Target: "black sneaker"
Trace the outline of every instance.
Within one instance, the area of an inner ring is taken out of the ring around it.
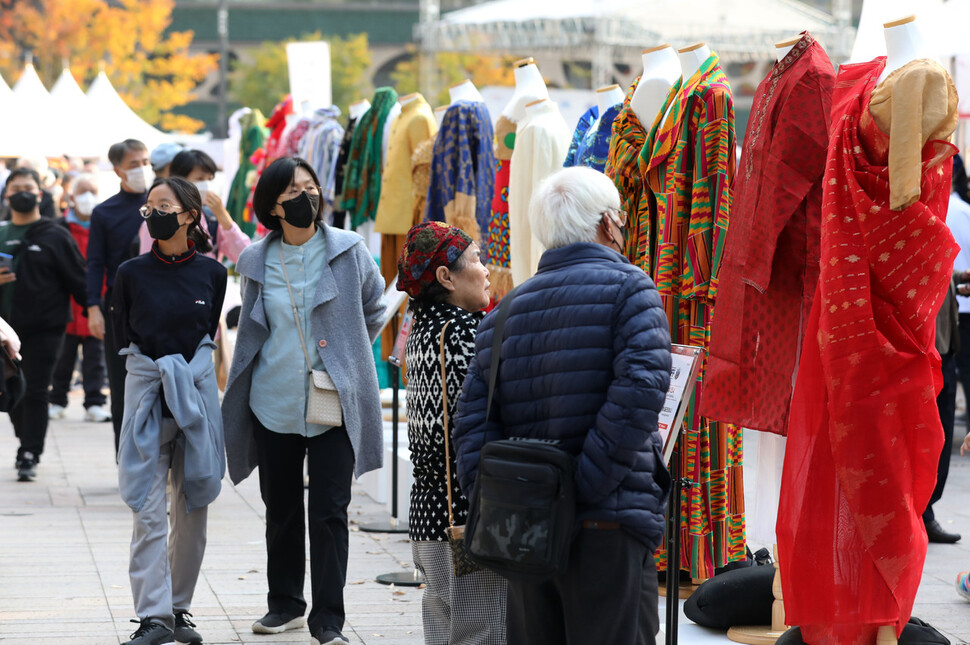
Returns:
[[[18,481],[25,482],[33,481],[36,477],[36,468],[38,461],[36,457],[30,451],[25,451],[17,462],[18,477]]]
[[[287,615],[283,615],[272,611],[253,623],[252,628],[253,633],[270,634],[281,633],[285,631],[299,628],[304,626],[305,620],[303,616],[298,616],[294,617]]]
[[[142,620],[131,620],[131,622],[140,624],[140,627],[131,635],[130,640],[122,645],[172,645],[174,642],[173,632],[163,625],[153,622],[147,618]]]
[[[202,645],[203,640],[200,634],[194,628],[197,626],[188,618],[192,616],[189,612],[175,612],[175,622],[174,639],[177,645]]]
[[[311,645],[342,645],[350,642],[338,629],[331,627],[326,627],[314,632],[311,636]]]

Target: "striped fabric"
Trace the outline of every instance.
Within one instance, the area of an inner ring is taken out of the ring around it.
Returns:
[[[637,221],[628,246],[633,262],[650,272],[661,295],[670,326],[672,342],[707,348],[710,338],[711,315],[717,291],[717,275],[729,221],[735,165],[735,139],[732,91],[714,53],[682,87],[673,89],[658,120],[666,113],[662,126],[655,123],[638,152],[636,167],[647,196],[638,196]],[[713,577],[715,569],[745,556],[741,428],[701,417],[696,404],[702,390],[703,366],[694,397],[690,403],[680,441],[681,473],[694,483],[683,489],[681,501],[682,539],[681,569],[689,570],[693,578]],[[658,566],[666,567],[665,545],[658,553]],[[629,151],[622,161],[629,165]]]

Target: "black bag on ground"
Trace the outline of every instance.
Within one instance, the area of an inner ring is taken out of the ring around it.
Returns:
[[[916,617],[911,617],[905,626],[898,640],[898,645],[949,645],[950,640],[936,629],[924,621]],[[806,645],[801,636],[800,627],[793,627],[788,630],[776,641],[776,645]]]
[[[522,581],[541,582],[566,570],[572,541],[575,516],[574,458],[556,446],[555,442],[532,439],[509,439],[486,443],[482,449],[475,489],[471,498],[465,534],[466,545],[473,558],[482,565],[508,579]]]

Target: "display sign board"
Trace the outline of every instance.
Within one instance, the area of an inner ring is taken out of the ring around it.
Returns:
[[[324,41],[290,43],[286,45],[290,90],[293,100],[293,108],[297,115],[309,113],[313,110],[332,105],[331,68],[329,44]]]
[[[685,413],[695,389],[697,376],[700,368],[702,348],[676,344],[671,346],[671,371],[669,388],[658,421],[658,428],[663,444],[664,464],[668,463],[680,433]]]

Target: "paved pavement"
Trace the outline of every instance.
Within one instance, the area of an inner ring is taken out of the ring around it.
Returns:
[[[17,445],[7,415],[0,415],[0,640],[5,645],[102,645],[122,643],[135,627],[127,621],[134,617],[127,573],[131,515],[118,496],[110,424],[82,423],[80,401],[73,395],[67,419],[52,423],[37,482],[18,484],[12,466]],[[265,564],[263,508],[255,476],[235,488],[226,482],[221,497],[210,507],[208,548],[192,611],[207,644],[309,642],[306,629],[275,636],[253,635],[249,625],[265,611]],[[348,612],[345,634],[355,643],[408,645],[422,643],[420,590],[389,587],[374,582],[379,573],[412,570],[410,547],[405,536],[359,532],[358,523],[384,517],[381,509],[356,486],[351,511],[352,528],[346,605]],[[970,457],[962,459],[956,453],[945,497],[936,510],[943,525],[968,537],[956,546],[931,545],[915,613],[949,634],[955,642],[970,642],[970,604],[960,599],[952,588],[957,571],[970,569],[970,506],[965,502],[970,482]],[[711,631],[703,642],[727,640]]]

